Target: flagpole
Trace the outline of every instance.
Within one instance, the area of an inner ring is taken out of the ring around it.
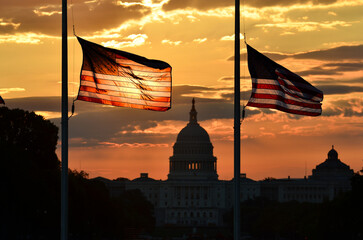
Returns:
[[[62,95],[61,99],[62,104],[61,131],[62,131],[61,138],[61,197],[61,240],[68,240],[68,53],[67,36],[68,38],[67,29],[67,0],[62,0]]]
[[[240,0],[235,0],[235,39],[234,70],[234,78],[235,82],[234,91],[234,151],[234,210],[234,240],[240,240],[240,127],[241,123],[240,118]]]

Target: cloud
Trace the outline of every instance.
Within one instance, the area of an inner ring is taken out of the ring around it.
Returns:
[[[140,46],[145,44],[146,40],[149,37],[145,34],[133,34],[123,39],[125,40],[121,41],[117,41],[113,40],[105,42],[102,42],[101,44],[106,47],[116,48],[121,49],[119,48],[130,47],[135,47]]]
[[[345,59],[362,59],[363,45],[357,45],[355,46],[342,46],[328,49],[318,50],[302,53],[298,53],[289,56],[297,59],[314,59],[318,60]],[[286,55],[287,58],[289,55]]]
[[[337,80],[333,78],[323,78],[320,80],[315,80],[314,83],[318,85],[333,85],[337,83]],[[342,83],[347,84],[363,84],[363,77],[359,78],[343,79],[339,82],[342,84]]]
[[[363,87],[359,86],[355,86],[339,85],[318,85],[317,88],[321,90],[322,90],[325,95],[340,94],[346,94],[363,92]]]
[[[235,37],[235,34],[234,34],[230,36],[226,35],[228,36],[224,36],[219,40],[224,41],[234,41]],[[240,33],[240,39],[243,40],[244,38],[245,37],[241,34],[243,33]]]
[[[207,38],[197,38],[199,39],[194,39],[193,42],[197,42],[199,44],[207,41]]]
[[[21,92],[26,90],[23,88],[0,88],[0,94],[6,94],[12,92]]]
[[[308,69],[304,71],[296,72],[297,74],[302,76],[313,75],[340,75],[344,73],[344,72],[359,71],[363,69],[363,62],[332,62],[334,63],[329,63],[323,64],[319,66]]]
[[[32,11],[38,16],[51,16],[57,14],[61,15],[62,13],[62,12],[58,5],[49,5],[45,6],[42,6],[38,7],[34,10]]]
[[[163,44],[167,44],[176,46],[181,44],[183,42],[181,41],[173,41],[166,39],[165,39],[160,42]]]
[[[111,147],[150,147],[156,144],[168,144],[175,140],[176,133],[188,122],[191,105],[191,99],[197,95],[202,95],[208,92],[218,93],[221,98],[196,98],[196,108],[198,112],[198,121],[205,122],[205,126],[214,134],[222,134],[225,128],[220,123],[232,119],[234,114],[233,99],[234,95],[230,88],[219,89],[202,86],[181,85],[173,87],[173,93],[172,108],[168,111],[162,113],[158,112],[109,106],[80,101],[75,101],[75,115],[69,121],[69,132],[71,141],[69,146],[76,147],[106,146]],[[7,107],[12,108],[20,108],[42,114],[60,127],[60,97],[34,97],[26,98],[6,99]],[[363,99],[358,98],[342,99],[344,100],[323,102],[323,116],[362,116]],[[248,119],[255,121],[277,121],[275,114],[286,116],[284,121],[295,120],[303,118],[302,116],[285,114],[269,109],[246,108]],[[356,92],[363,92],[363,87],[354,86],[320,85],[316,87],[323,90],[325,95],[338,94],[346,94]],[[240,93],[245,102],[250,95],[250,91],[244,91]],[[69,98],[69,110],[72,102]],[[222,139],[223,135],[217,138]]]
[[[162,143],[158,144],[146,143],[120,143],[122,144],[111,142],[100,142],[99,145],[102,145],[113,148],[119,148],[123,147],[132,148],[151,148],[155,147],[159,148],[161,147],[165,148],[166,147],[170,147],[169,144]]]
[[[327,60],[338,59],[342,60],[347,59],[358,60],[362,59],[363,45],[354,45],[352,46],[342,46],[319,50],[315,50],[307,52],[299,53],[287,54],[283,53],[279,53],[261,52],[266,56],[276,61],[288,58],[303,59]],[[242,62],[246,57],[246,53],[242,53],[241,58]],[[233,61],[235,56],[231,56],[233,57],[228,58],[229,61]]]
[[[232,82],[234,81],[234,77],[232,76],[223,76],[225,77],[221,77],[221,78],[217,80],[220,82]],[[250,79],[250,76],[240,76],[240,78],[241,80]]]
[[[163,10],[168,11],[179,9],[193,8],[196,9],[201,10],[205,10],[217,8],[233,6],[235,1],[231,0],[224,1],[216,0],[182,0],[184,1],[176,0],[171,0],[164,4],[163,6]]]
[[[55,36],[60,34],[61,28],[61,6],[58,1],[48,1],[46,5],[42,0],[32,0],[19,2],[15,1],[4,0],[0,10],[1,22],[9,23],[5,26],[0,23],[0,34],[10,34],[32,32],[42,34]],[[116,1],[108,0],[87,1],[75,0],[71,9],[69,9],[69,15],[73,10],[75,24],[77,33],[83,35],[91,35],[95,32],[105,29],[114,28],[131,19],[139,19],[151,12],[150,7],[140,4],[127,6],[118,4]]]
[[[328,116],[335,116],[352,117],[356,116],[358,117],[362,117],[363,115],[363,99],[359,98],[352,98],[350,99],[343,99],[330,102],[332,103],[326,107],[325,108],[323,104],[323,115]]]
[[[219,0],[182,0],[184,1],[176,0],[171,0],[163,5],[163,10],[168,11],[179,9],[184,9],[191,8],[205,11],[206,10],[218,8],[229,7],[234,6],[235,1],[231,0],[227,0],[223,1]],[[286,0],[273,0],[275,1],[267,0],[252,0],[244,2],[248,6],[259,8],[263,7],[280,6],[288,6],[302,4],[310,4],[317,5],[322,4],[326,5],[327,4],[331,4],[337,2],[336,0],[292,0],[294,1]]]
[[[11,20],[13,19],[6,19],[0,18],[0,27],[2,28],[17,29],[20,25],[19,23],[15,23]]]
[[[300,32],[306,32],[317,31],[321,29],[334,29],[337,27],[347,27],[351,26],[354,22],[336,21],[313,22],[286,21],[288,22],[274,23],[256,24],[255,27],[270,28],[274,27],[277,28],[281,28],[287,31],[288,32],[295,31],[293,30]],[[286,32],[282,35],[286,35],[287,33]]]
[[[39,34],[31,32],[26,32],[26,33],[6,34],[0,34],[0,44],[4,43],[8,43],[27,44],[39,44],[44,39],[56,39],[60,37],[49,36],[51,35]]]

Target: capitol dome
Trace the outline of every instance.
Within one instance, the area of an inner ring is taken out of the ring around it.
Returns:
[[[173,147],[173,156],[170,157],[170,172],[167,179],[204,179],[217,179],[218,177],[216,170],[216,157],[213,156],[213,146],[206,130],[200,126],[197,120],[197,112],[195,108],[195,101],[193,98],[192,103],[192,107],[190,113],[189,122],[179,133],[176,141]]]
[[[338,159],[338,154],[336,150],[335,151],[334,146],[333,144],[332,148],[328,153],[328,159]]]
[[[177,137],[177,142],[202,142],[210,142],[210,139],[208,134],[206,130],[197,123],[190,123],[180,131]]]

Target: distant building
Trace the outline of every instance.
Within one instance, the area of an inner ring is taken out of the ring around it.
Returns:
[[[322,202],[325,200],[332,200],[339,194],[350,190],[351,188],[350,180],[354,173],[352,169],[347,165],[341,162],[338,158],[338,154],[333,146],[331,150],[328,153],[328,158],[322,163],[316,166],[316,168],[312,170],[312,175],[307,178],[301,179],[274,179],[266,180],[261,182],[261,195],[264,197],[281,202],[293,201],[304,202],[313,202],[317,203]]]
[[[149,178],[148,173],[141,173],[140,177],[130,181],[120,179],[113,181],[102,178],[97,179],[104,181],[112,196],[116,196],[129,189],[140,189],[148,200],[155,206],[156,225],[206,226],[218,226],[223,225],[223,214],[233,207],[233,179],[229,181],[223,180],[218,180],[217,167],[217,159],[213,154],[213,147],[208,134],[204,128],[200,126],[197,120],[194,98],[189,116],[189,123],[179,133],[173,148],[173,155],[169,159],[169,172],[167,180],[157,180]],[[240,195],[242,201],[262,196],[272,200],[283,202],[291,201],[308,202],[320,202],[333,199],[338,193],[350,190],[350,179],[353,174],[352,170],[338,159],[338,153],[333,149],[328,152],[328,159],[313,170],[313,175],[302,179],[271,179],[260,181],[256,181],[246,178],[246,174],[241,174],[240,181]]]

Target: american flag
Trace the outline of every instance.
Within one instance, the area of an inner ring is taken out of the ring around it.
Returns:
[[[317,116],[322,114],[321,102],[323,99],[323,92],[316,88],[299,76],[278,64],[248,45],[247,44],[248,60],[248,66],[252,81],[252,93],[247,106],[263,108],[271,108],[286,112],[300,115]]]
[[[171,91],[172,87],[171,76],[171,66],[165,62],[157,60],[151,60],[137,55],[122,51],[104,47],[102,46],[77,37],[82,47],[83,53],[83,62],[82,66],[79,92],[77,99],[80,100],[110,105],[158,111],[166,111],[171,108]]]

